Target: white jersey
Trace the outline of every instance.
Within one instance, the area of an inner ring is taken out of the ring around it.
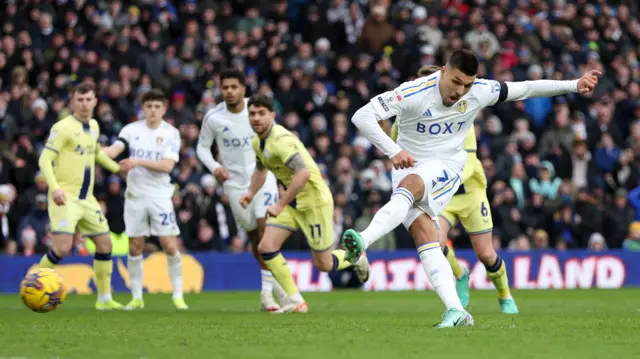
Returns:
[[[256,156],[251,144],[255,133],[249,122],[247,104],[249,99],[245,99],[245,107],[240,113],[231,113],[224,102],[205,113],[198,143],[198,147],[204,147],[208,150],[215,141],[223,167],[229,172],[230,179],[224,182],[224,186],[240,189],[247,189],[250,184],[252,175],[256,166]]]
[[[435,157],[440,158],[454,156],[464,151],[463,144],[465,136],[471,127],[479,111],[485,107],[493,105],[498,101],[500,94],[500,83],[493,80],[477,79],[469,92],[454,105],[450,107],[444,106],[438,86],[440,79],[440,70],[434,74],[404,83],[395,89],[374,97],[371,103],[377,114],[383,119],[388,119],[395,116],[398,123],[398,133],[397,144],[404,149],[418,161]]]
[[[178,163],[181,144],[180,132],[173,126],[163,121],[158,128],[152,129],[148,127],[145,120],[141,120],[126,125],[120,132],[117,142],[129,147],[129,157],[150,160],[170,159]],[[141,167],[136,167],[127,174],[127,198],[153,198],[160,197],[171,198],[175,190],[168,173],[154,171]]]

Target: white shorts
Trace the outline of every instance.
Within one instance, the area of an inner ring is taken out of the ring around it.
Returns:
[[[277,203],[279,195],[277,181],[274,175],[269,170],[265,183],[261,188],[254,196],[253,200],[247,208],[243,208],[240,203],[240,199],[249,189],[225,188],[225,192],[229,199],[229,204],[236,222],[247,232],[257,229],[257,219],[266,217],[267,208],[273,204]]]
[[[438,215],[441,213],[457,191],[461,183],[461,177],[465,162],[447,160],[433,159],[421,160],[415,167],[406,169],[392,170],[392,182],[394,192],[402,180],[410,174],[417,174],[423,181],[425,186],[424,197],[420,199],[416,198],[414,205],[403,222],[404,226],[408,229],[415,220],[421,215],[425,213],[437,222]]]
[[[178,236],[180,232],[177,221],[172,200],[170,197],[151,198],[139,198],[125,199],[124,210],[124,220],[126,228],[126,232],[129,237],[141,237],[158,236],[163,237],[174,236]]]

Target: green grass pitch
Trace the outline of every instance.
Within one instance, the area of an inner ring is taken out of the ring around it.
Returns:
[[[521,312],[517,317],[500,314],[494,291],[473,292],[470,311],[476,319],[476,327],[438,330],[431,327],[440,320],[443,307],[433,292],[338,292],[305,294],[311,310],[306,314],[271,315],[257,311],[258,293],[207,293],[185,297],[191,309],[185,312],[176,312],[168,295],[146,295],[144,310],[133,312],[98,312],[93,309],[95,296],[69,296],[63,306],[54,312],[46,314],[32,313],[23,306],[17,295],[0,295],[0,359],[12,358],[47,359],[53,358],[158,359],[228,359],[260,358],[289,359],[314,358],[331,359],[460,358],[477,359],[573,359],[623,359],[640,358],[640,289],[619,290],[523,291],[514,293]],[[130,296],[119,293],[115,299],[125,302]]]

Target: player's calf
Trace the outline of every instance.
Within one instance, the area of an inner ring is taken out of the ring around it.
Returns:
[[[113,270],[113,263],[111,255],[112,245],[109,231],[108,232],[92,236],[93,241],[96,247],[96,252],[94,258],[94,269],[95,281],[98,294],[98,301],[96,305],[97,309],[101,310],[122,309],[122,305],[113,300],[111,292],[111,278]]]
[[[188,309],[188,308],[183,298],[183,288],[182,267],[181,254],[179,251],[177,238],[174,236],[161,236],[159,239],[164,252],[167,255],[168,269],[170,280],[172,284],[173,290],[172,298],[177,309],[181,310]]]
[[[282,286],[288,297],[286,303],[280,303],[285,307],[296,307],[305,302],[298,289],[285,259],[281,253],[280,249],[285,240],[291,235],[291,231],[282,227],[274,226],[266,226],[263,237],[258,246],[258,250],[265,264],[269,269],[278,283]]]
[[[456,291],[452,270],[440,247],[437,228],[434,221],[424,213],[413,222],[409,229],[410,233],[416,244],[418,254],[424,270],[438,295],[446,306],[448,312],[451,310],[456,311],[465,312]]]
[[[127,267],[129,272],[130,284],[132,295],[132,300],[123,308],[126,310],[144,309],[143,294],[143,278],[144,274],[143,271],[144,263],[143,254],[145,241],[145,237],[129,237],[129,253],[127,263]]]
[[[274,312],[282,308],[281,307],[274,298],[274,290],[279,294],[281,303],[285,301],[287,296],[283,289],[278,284],[273,275],[264,262],[261,255],[258,251],[258,247],[263,234],[266,220],[265,218],[257,218],[257,228],[248,232],[249,241],[251,242],[251,250],[261,269],[260,311]]]
[[[491,231],[487,232],[473,235],[471,237],[472,244],[479,260],[483,263],[486,269],[487,275],[494,284],[498,292],[498,297],[502,312],[506,314],[518,314],[518,309],[511,295],[508,281],[508,277],[504,261],[496,252],[492,244]]]

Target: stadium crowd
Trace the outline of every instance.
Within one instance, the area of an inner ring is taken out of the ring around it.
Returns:
[[[140,95],[156,86],[171,97],[166,120],[178,127],[184,137],[180,160],[173,174],[178,187],[174,199],[185,251],[247,251],[246,239],[234,222],[225,195],[197,159],[194,152],[203,115],[220,100],[217,73],[227,66],[244,70],[249,93],[271,94],[277,101],[278,122],[297,133],[316,158],[335,196],[336,241],[345,228],[363,229],[391,193],[390,164],[350,122],[351,115],[377,93],[389,90],[410,79],[422,65],[443,63],[453,49],[471,48],[481,60],[480,77],[511,81],[546,78],[573,80],[589,69],[600,69],[604,74],[592,96],[575,95],[502,104],[484,111],[476,122],[478,154],[488,175],[495,247],[515,250],[583,248],[598,250],[621,247],[640,251],[640,6],[636,1],[539,0],[409,1],[323,0],[226,1],[112,0],[7,0],[3,11],[0,44],[0,247],[7,253],[28,255],[45,252],[48,244],[47,185],[38,171],[37,159],[53,123],[73,109],[68,107],[69,89],[85,80],[97,84],[99,101],[95,114],[101,126],[100,144],[111,145],[124,125],[141,117]],[[122,238],[124,180],[98,169],[95,194],[101,201],[115,238]],[[375,251],[414,247],[405,229],[399,228],[371,246]],[[457,228],[449,234],[457,247],[470,246],[463,230]],[[287,243],[286,249],[308,248],[299,234]],[[78,237],[78,254],[87,252]]]

